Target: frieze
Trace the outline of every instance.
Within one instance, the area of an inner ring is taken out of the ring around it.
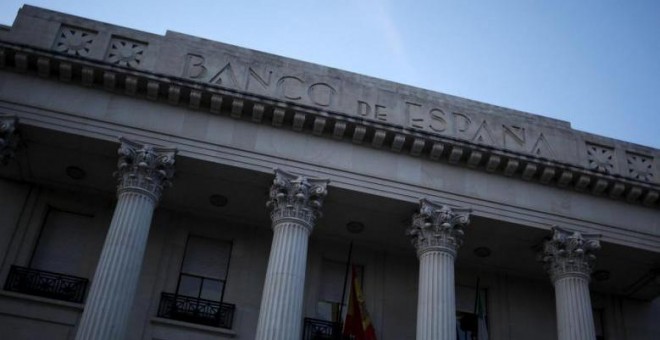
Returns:
[[[236,57],[228,56],[221,61],[217,59],[209,60],[200,54],[188,53],[183,60],[183,77],[221,86],[240,91],[246,91],[293,101],[301,101],[310,103],[316,106],[332,108],[336,106],[338,98],[338,85],[328,81],[316,81],[308,76],[301,74],[284,74],[280,72],[275,72],[270,68],[248,65]]]
[[[368,90],[365,96],[356,96],[344,89],[344,82],[340,79],[316,76],[299,72],[291,74],[280,68],[256,63],[250,64],[250,60],[243,60],[236,56],[220,53],[221,57],[210,57],[197,53],[187,53],[181,61],[182,77],[239,91],[244,91],[252,93],[315,106],[323,109],[336,110],[354,117],[381,123],[385,123],[433,134],[451,137],[487,146],[508,149],[550,159],[558,159],[558,155],[554,150],[559,146],[552,146],[555,142],[537,126],[516,122],[501,118],[491,119],[485,115],[457,111],[446,105],[436,105],[427,101],[405,98],[396,93],[379,93],[369,96]]]
[[[660,199],[658,184],[660,152],[654,149],[576,131],[566,122],[307,63],[172,32],[159,36],[24,6],[22,12],[37,16],[47,14],[41,20],[60,20],[52,25],[53,31],[45,41],[42,34],[35,34],[18,29],[0,33],[0,66],[45,77],[57,77],[64,82],[77,82],[86,86],[203,111],[314,134],[411,155],[538,182],[655,206]]]

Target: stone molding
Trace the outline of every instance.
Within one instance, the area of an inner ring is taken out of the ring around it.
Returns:
[[[273,222],[273,228],[282,223],[287,222],[292,222],[296,224],[302,224],[311,232],[315,223],[316,219],[322,215],[321,210],[324,198],[327,194],[328,179],[310,178],[298,175],[279,169],[274,169],[275,177],[272,185],[270,189],[269,199],[266,205],[271,211],[271,218]]]
[[[0,165],[6,165],[15,155],[15,151],[18,145],[18,137],[16,129],[18,124],[18,119],[16,116],[12,116],[2,115],[0,118]]]
[[[643,163],[646,167],[641,172],[634,168],[627,177],[589,165],[577,165],[547,158],[536,152],[532,155],[503,148],[407,128],[366,119],[298,103],[234,90],[210,83],[201,84],[191,79],[160,74],[95,60],[0,41],[0,69],[9,68],[21,73],[35,74],[45,78],[55,76],[65,82],[76,82],[86,86],[150,100],[159,100],[178,106],[186,106],[192,109],[207,111],[211,114],[227,114],[232,118],[249,120],[322,136],[348,140],[354,143],[430,159],[465,166],[469,168],[578,191],[597,196],[603,196],[658,208],[660,201],[660,185],[649,181],[653,177],[646,174],[653,160],[649,156],[631,164]]]
[[[425,199],[420,200],[420,207],[419,212],[414,215],[411,227],[405,232],[411,239],[412,244],[417,250],[418,257],[424,253],[430,251],[440,251],[449,253],[455,257],[458,249],[463,244],[463,227],[469,224],[471,208],[452,208],[448,206]]]
[[[177,151],[175,148],[169,148],[159,147],[130,140],[122,137],[120,140],[121,144],[118,150],[119,159],[118,162],[118,169],[115,175],[118,181],[118,195],[127,192],[138,192],[146,195],[153,199],[155,204],[160,198],[164,187],[171,185],[171,180],[174,174],[174,168],[175,158]]]
[[[592,234],[583,234],[579,232],[563,229],[556,226],[552,228],[553,234],[552,238],[544,242],[540,260],[543,262],[552,282],[554,282],[564,277],[575,276],[584,278],[589,281],[596,257],[593,253],[600,248],[600,235]]]

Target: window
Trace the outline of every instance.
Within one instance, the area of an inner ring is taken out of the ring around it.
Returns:
[[[322,265],[320,294],[316,309],[316,317],[322,320],[336,322],[342,321],[346,314],[351,286],[351,270],[349,266],[347,273],[347,264],[343,262],[327,260],[323,260]],[[356,269],[359,282],[362,282],[363,274],[363,266],[356,266]],[[341,306],[341,315],[339,315],[340,311]]]
[[[36,244],[27,268],[15,265],[11,267],[4,286],[5,290],[55,299],[79,303],[83,302],[89,280],[95,268],[102,242],[102,233],[94,227],[93,216],[71,213],[49,207]]]
[[[597,309],[593,309],[594,324],[595,328],[596,336],[596,340],[603,340],[605,339],[604,335],[603,318],[604,310],[599,308]]]
[[[161,293],[161,299],[157,316],[181,321],[229,329],[232,328],[235,305],[223,302],[224,292],[231,252],[231,242],[222,241],[193,236],[189,236],[187,243],[175,294],[165,292]]]
[[[226,241],[222,241],[194,236],[190,236],[187,242],[184,257],[176,291],[177,295],[180,295],[197,298],[219,302],[223,301],[224,290],[230,258],[231,250],[231,243]]]
[[[102,234],[93,226],[93,216],[80,214],[49,208],[33,254],[30,263],[29,267],[36,269],[90,278],[93,274],[100,251],[99,240],[102,244]],[[94,247],[99,246],[94,250],[90,245]]]
[[[328,260],[322,260],[321,277],[321,283],[319,295],[316,307],[316,313],[315,318],[304,318],[303,337],[304,340],[328,339],[339,339],[341,336],[341,325],[346,316],[351,287],[352,273],[351,268],[344,262]],[[358,280],[361,284],[363,277],[363,267],[355,265]]]
[[[479,320],[476,311],[476,296],[477,290],[473,288],[461,286],[456,286],[456,302],[457,340],[473,340],[477,339],[479,324]],[[487,324],[486,309],[486,289],[479,289],[480,298],[484,311],[484,319]]]

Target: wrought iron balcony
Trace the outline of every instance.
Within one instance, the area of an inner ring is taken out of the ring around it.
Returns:
[[[74,276],[22,267],[12,265],[9,274],[5,283],[4,290],[17,292],[71,302],[82,303],[84,298],[89,281],[88,279]]]
[[[159,317],[199,324],[229,329],[233,328],[232,327],[235,305],[231,304],[191,297],[167,293],[162,293],[158,314]]]
[[[342,340],[340,325],[338,322],[334,322],[310,318],[305,318],[304,321],[303,336],[303,340]]]

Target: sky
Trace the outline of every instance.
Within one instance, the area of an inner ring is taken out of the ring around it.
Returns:
[[[660,148],[660,0],[559,0],[551,1],[529,0],[438,0],[396,1],[392,0],[202,1],[131,1],[29,0],[28,4],[158,34],[170,30],[310,62],[567,121],[576,129],[644,145]],[[0,4],[0,23],[10,25],[24,1],[2,0]]]

